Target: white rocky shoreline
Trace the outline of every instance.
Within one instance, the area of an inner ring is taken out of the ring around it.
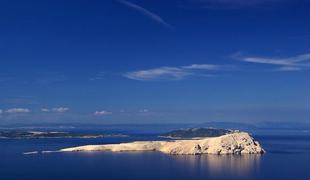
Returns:
[[[139,141],[127,143],[114,144],[98,145],[89,145],[69,148],[61,149],[60,152],[92,151],[110,151],[114,152],[133,151],[159,151],[167,154],[180,155],[188,155],[211,154],[261,154],[265,153],[265,151],[258,142],[253,139],[248,133],[244,132],[235,132],[233,133],[224,135],[217,137],[210,137],[201,139],[183,140],[157,141]]]

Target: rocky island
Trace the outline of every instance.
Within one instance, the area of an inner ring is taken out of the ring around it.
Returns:
[[[141,141],[126,143],[117,144],[97,145],[89,145],[70,148],[61,149],[60,152],[90,151],[111,151],[115,152],[130,151],[158,151],[169,154],[178,155],[188,155],[211,154],[261,154],[265,152],[258,142],[253,139],[248,133],[244,132],[234,132],[227,134],[216,137],[209,137],[200,139],[180,140],[158,141]]]

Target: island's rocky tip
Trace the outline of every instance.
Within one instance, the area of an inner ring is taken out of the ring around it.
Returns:
[[[248,133],[244,132],[236,132],[238,131],[216,137],[209,137],[201,139],[181,140],[159,141],[139,141],[127,143],[116,144],[96,145],[92,145],[82,146],[70,148],[61,149],[60,152],[86,151],[111,151],[115,152],[128,151],[158,151],[169,154],[180,155],[188,155],[211,154],[263,154],[265,151],[258,142],[253,139]]]

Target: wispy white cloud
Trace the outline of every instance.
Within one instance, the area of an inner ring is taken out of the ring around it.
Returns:
[[[2,108],[1,110],[0,108],[0,114],[4,113],[3,112]]]
[[[68,107],[56,107],[54,108],[49,109],[47,108],[42,108],[41,111],[44,112],[55,112],[62,113],[66,112],[70,110]]]
[[[69,108],[65,107],[58,107],[56,108],[52,108],[52,111],[56,112],[60,112],[60,113],[64,112],[69,111]]]
[[[148,113],[150,111],[147,109],[142,109],[138,111],[141,113]]]
[[[148,17],[154,21],[170,29],[174,29],[175,28],[164,20],[163,19],[163,18],[156,14],[148,10],[143,7],[128,1],[124,0],[118,0],[119,3],[120,1],[120,3],[125,5],[135,10]]]
[[[99,116],[110,115],[113,113],[109,111],[101,110],[103,111],[95,111],[94,114],[95,116]]]
[[[191,73],[181,68],[175,67],[159,67],[161,68],[157,68],[144,70],[135,71],[124,74],[124,76],[130,79],[137,80],[145,81],[150,80],[178,80],[190,75]]]
[[[244,62],[260,64],[264,64],[276,66],[280,66],[274,69],[277,71],[298,71],[306,69],[310,67],[310,53],[306,53],[308,54],[303,54],[291,57],[285,58],[278,58],[262,57],[248,56],[244,56],[236,55],[235,57]]]
[[[257,63],[266,64],[283,65],[303,65],[301,64],[297,64],[302,62],[309,61],[310,59],[310,53],[308,54],[304,54],[292,57],[286,58],[276,58],[258,57],[245,57],[240,60],[242,60],[246,62],[250,62]]]
[[[219,65],[209,64],[191,64],[193,65],[183,66],[184,69],[188,69],[203,70],[216,70],[220,69],[220,66]]]
[[[214,76],[214,74],[206,74],[209,73],[214,73],[215,71],[219,71],[224,69],[225,65],[202,64],[201,64],[194,64],[190,65],[177,67],[162,67],[150,69],[134,71],[125,73],[124,77],[134,80],[146,81],[155,80],[180,80],[186,78],[184,77],[193,76],[202,76],[207,77]]]
[[[26,108],[10,108],[12,109],[8,109],[4,112],[9,113],[29,113],[32,111],[30,109]]]
[[[267,58],[255,57],[245,57],[241,59],[242,61],[246,62],[255,63],[264,64],[281,65],[289,65],[293,64],[289,61],[278,59]]]

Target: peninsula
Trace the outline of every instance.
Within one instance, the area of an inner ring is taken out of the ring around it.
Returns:
[[[49,132],[43,131],[27,131],[15,130],[12,130],[8,131],[0,131],[0,139],[30,139],[49,138],[96,138],[115,137],[127,137],[127,135],[119,134],[108,134],[88,133],[81,133],[71,132],[67,132],[47,131]]]
[[[188,155],[211,154],[261,154],[265,152],[258,142],[253,139],[248,133],[244,132],[236,132],[214,137],[209,137],[201,139],[180,140],[160,141],[138,141],[134,142],[117,144],[95,145],[89,145],[69,148],[61,149],[60,152],[90,151],[111,151],[115,152],[130,151],[158,151],[169,154],[178,155]]]

